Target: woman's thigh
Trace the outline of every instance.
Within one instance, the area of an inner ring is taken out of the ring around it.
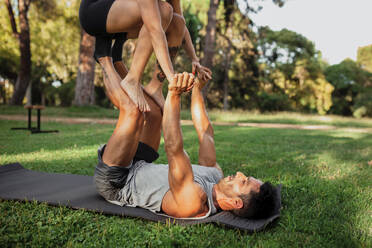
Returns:
[[[140,9],[138,5],[137,0],[116,0],[111,7],[107,18],[106,29],[108,33],[127,32],[127,38],[132,39],[138,38],[139,33],[143,25]],[[160,15],[161,15],[162,23],[169,23],[173,16],[173,11],[171,6],[169,3],[158,0]]]
[[[112,5],[108,14],[106,24],[106,29],[108,33],[131,32],[135,31],[140,29],[143,23],[139,6],[137,0],[116,0]]]

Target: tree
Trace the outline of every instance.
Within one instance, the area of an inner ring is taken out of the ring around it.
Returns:
[[[217,44],[220,55],[220,62],[219,66],[222,67],[223,81],[223,109],[228,110],[230,106],[243,108],[247,106],[247,99],[241,98],[240,95],[252,94],[248,91],[257,84],[253,81],[257,78],[249,72],[255,72],[255,68],[251,66],[252,60],[256,61],[256,54],[254,50],[253,40],[255,36],[251,28],[252,24],[251,20],[246,16],[242,14],[238,6],[230,4],[227,0],[224,3],[224,20],[219,22],[217,26],[218,35]],[[235,101],[235,99],[240,99],[243,101]]]
[[[45,0],[48,4],[43,3],[39,1],[32,3],[29,15],[31,30],[32,44],[31,49],[32,55],[32,63],[38,65],[42,64],[47,67],[48,73],[53,74],[54,80],[58,80],[63,83],[66,82],[75,81],[77,75],[79,46],[81,37],[80,30],[80,26],[78,16],[78,12],[80,1],[74,0],[59,0],[54,3],[50,0]]]
[[[330,66],[325,70],[326,79],[333,85],[335,89],[332,95],[334,103],[331,109],[331,113],[345,115],[356,115],[360,117],[364,115],[372,116],[372,74],[362,69],[358,63],[350,59],[346,59],[338,64]]]
[[[202,64],[209,68],[213,68],[213,59],[216,52],[215,49],[215,44],[217,33],[217,25],[218,21],[217,16],[217,11],[219,7],[221,1],[224,3],[224,17],[226,22],[233,9],[233,6],[237,6],[237,1],[234,0],[210,0],[210,4],[208,12],[208,19],[206,29],[206,33],[203,46],[203,53]],[[253,12],[257,11],[249,5],[249,1],[245,0],[246,7],[245,8],[245,15],[249,15],[249,12]],[[280,7],[284,5],[285,0],[271,0]],[[203,94],[205,98],[208,86],[203,89]]]
[[[361,66],[363,69],[372,73],[372,44],[367,46],[361,47],[359,47],[357,53],[357,61]]]
[[[94,105],[94,89],[95,61],[93,58],[94,49],[95,45],[95,38],[87,34],[82,28],[81,33],[80,49],[79,58],[78,75],[77,75],[75,91],[75,96],[73,104],[78,106],[89,105]]]
[[[332,105],[332,100],[331,95],[334,88],[326,79],[323,73],[323,64],[320,52],[316,50],[314,44],[305,37],[295,32],[285,29],[278,31],[273,31],[266,27],[259,28],[259,41],[258,48],[262,55],[260,59],[262,69],[262,80],[266,82],[271,87],[266,87],[266,91],[287,95],[291,101],[295,109],[311,111],[316,110],[319,114],[324,114],[329,110]]]
[[[216,15],[220,0],[210,0],[210,4],[208,12],[208,20],[206,28],[206,34],[203,47],[204,53],[203,57],[202,62],[203,65],[209,68],[213,68],[213,56],[215,52],[216,29],[217,21],[217,15]]]
[[[31,0],[18,0],[18,12],[19,22],[20,31],[18,31],[12,4],[9,0],[4,0],[7,6],[8,12],[13,34],[17,39],[19,43],[20,57],[20,65],[14,89],[13,95],[10,101],[10,105],[21,105],[31,78],[31,60],[30,37],[30,31],[28,19],[28,12]]]

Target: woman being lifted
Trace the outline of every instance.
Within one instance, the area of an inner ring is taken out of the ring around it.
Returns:
[[[140,81],[145,67],[154,49],[157,60],[157,66],[152,81],[146,86],[145,91],[163,108],[164,99],[161,90],[162,82],[166,77],[170,82],[175,75],[171,58],[176,55],[176,50],[185,39],[185,49],[193,61],[193,71],[197,71],[199,76],[211,78],[210,70],[200,65],[193,46],[183,18],[179,0],[169,0],[165,2],[158,0],[82,0],[79,12],[80,22],[83,28],[87,33],[96,37],[96,41],[94,57],[103,68],[106,92],[111,100],[119,98],[112,97],[122,88],[137,106],[141,112],[149,112],[149,106],[145,99]],[[138,38],[131,66],[129,72],[121,60],[122,45],[127,38]],[[112,47],[112,40],[116,41]]]

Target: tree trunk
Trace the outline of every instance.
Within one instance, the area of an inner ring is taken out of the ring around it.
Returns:
[[[19,18],[20,32],[19,34],[15,33],[18,37],[19,41],[20,53],[21,54],[20,59],[20,67],[19,71],[15,85],[13,94],[9,104],[14,105],[21,105],[31,78],[31,60],[30,37],[30,33],[28,19],[28,13],[29,1],[23,0],[19,0],[18,2]],[[10,13],[9,13],[12,25],[13,27],[14,16]],[[10,6],[9,2],[7,0],[7,5]]]
[[[213,59],[215,51],[216,29],[217,22],[216,15],[217,10],[220,2],[220,0],[210,0],[210,6],[208,12],[208,24],[207,22],[205,41],[203,47],[203,54],[202,65],[207,67],[211,69],[213,68]],[[208,84],[203,90],[204,99],[208,91]]]
[[[95,38],[86,33],[84,30],[81,30],[81,37],[80,46],[79,61],[78,72],[76,82],[75,91],[75,95],[73,104],[78,106],[89,105],[93,105],[95,102],[94,88],[95,66],[95,61],[93,57],[94,50],[95,46]]]
[[[223,103],[223,107],[224,111],[227,111],[229,109],[228,98],[228,91],[229,75],[229,70],[231,62],[231,55],[232,43],[229,43],[228,49],[226,51],[225,61],[224,76],[223,86],[224,90]]]

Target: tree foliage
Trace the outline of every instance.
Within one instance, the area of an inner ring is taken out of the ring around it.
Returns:
[[[316,111],[321,114],[325,114],[329,110],[332,105],[332,100],[331,95],[334,87],[327,81],[323,73],[322,67],[321,54],[315,48],[314,44],[302,35],[286,29],[278,31],[273,31],[266,27],[261,27],[258,32],[259,38],[258,45],[258,49],[262,55],[259,60],[262,68],[262,79],[268,87],[265,88],[273,93],[277,92],[288,96],[294,109],[310,111]]]
[[[356,62],[350,59],[347,59],[338,64],[330,66],[325,70],[325,74],[328,81],[331,82],[335,89],[332,95],[333,100],[335,103],[331,109],[331,113],[343,115],[354,115],[357,117],[368,116],[372,116],[372,73],[366,71]]]
[[[185,19],[198,55],[204,62],[208,62],[213,72],[213,79],[210,84],[206,95],[209,108],[222,108],[257,109],[261,111],[296,111],[341,114],[341,115],[372,116],[372,92],[371,87],[372,45],[358,48],[358,61],[346,60],[339,64],[330,66],[324,62],[314,43],[302,35],[287,29],[274,31],[267,27],[257,27],[249,17],[252,12],[259,13],[261,8],[259,1],[247,0],[242,1],[228,0],[201,1],[200,0],[182,1]],[[79,54],[80,31],[78,12],[80,0],[34,0],[30,6],[28,15],[30,27],[32,66],[31,80],[33,87],[33,94],[35,101],[53,105],[69,105],[73,95],[77,73]],[[14,84],[20,71],[20,51],[17,39],[14,34],[5,3],[0,8],[0,81],[6,80]],[[112,106],[104,93],[101,73],[97,73],[95,82],[96,88],[96,103],[105,106]],[[175,71],[191,71],[190,61],[185,52],[180,50],[180,55],[176,59]],[[124,47],[124,61],[129,68],[136,41],[129,40]],[[155,60],[153,56],[145,70],[142,81],[146,84],[151,77]],[[281,0],[271,0],[281,7],[287,1]],[[51,84],[57,81],[63,85],[58,88]],[[190,100],[185,98],[183,106],[188,106]],[[17,18],[15,25],[19,25]]]
[[[52,74],[56,80],[61,80],[65,82],[70,81],[70,79],[76,77],[77,69],[79,47],[80,35],[80,28],[78,18],[78,10],[80,2],[81,1],[62,0],[58,1],[47,1],[49,4],[41,4],[42,8],[36,4],[31,6],[30,14],[30,18],[32,18],[31,27],[32,45],[31,47],[33,55],[33,63],[37,64],[41,62],[43,64],[47,67],[48,72]]]
[[[372,73],[372,44],[367,46],[361,47],[359,47],[357,53],[357,61],[361,66],[363,69],[368,71]]]

